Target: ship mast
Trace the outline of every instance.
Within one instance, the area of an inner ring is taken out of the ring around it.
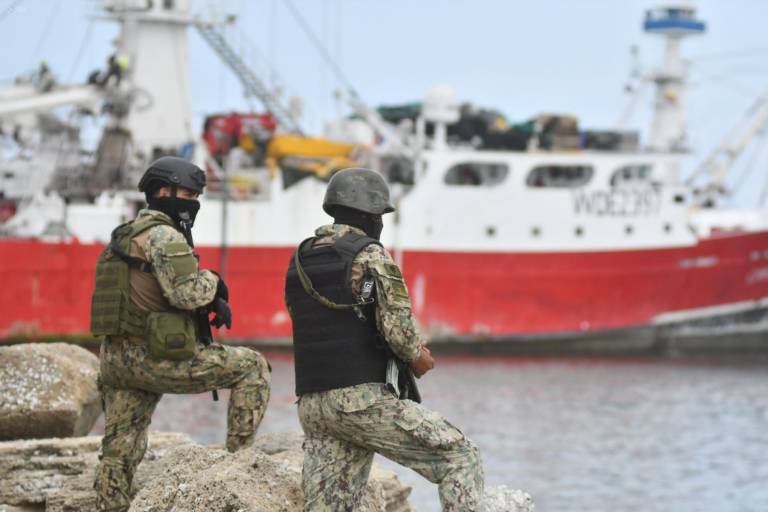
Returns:
[[[188,67],[187,27],[193,23],[188,13],[188,0],[168,0],[151,2],[132,0],[104,0],[101,5],[105,14],[99,18],[118,22],[122,26],[116,45],[117,57],[126,61],[127,67],[121,88],[134,91],[135,97],[123,125],[131,132],[135,151],[151,159],[153,152],[170,152],[194,141]]]
[[[659,7],[647,11],[643,29],[646,33],[664,36],[665,48],[663,66],[649,76],[656,86],[653,118],[649,141],[649,149],[658,152],[682,152],[687,150],[686,118],[687,72],[686,65],[680,54],[680,42],[688,36],[703,34],[706,28],[704,23],[696,18],[696,9],[690,5],[686,3]]]

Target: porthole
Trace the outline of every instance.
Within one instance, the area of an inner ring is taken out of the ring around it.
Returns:
[[[531,228],[531,235],[534,237],[539,237],[541,234],[541,229],[537,226],[535,226]]]
[[[632,235],[634,231],[634,229],[632,225],[626,225],[624,229],[626,235]]]
[[[580,237],[584,234],[584,231],[582,227],[579,226],[575,228],[574,231],[575,236]]]

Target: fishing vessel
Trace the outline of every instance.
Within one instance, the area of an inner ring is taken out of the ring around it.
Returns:
[[[398,212],[386,217],[382,240],[402,267],[422,329],[436,340],[461,340],[485,346],[503,340],[513,349],[534,350],[555,345],[595,349],[700,346],[761,346],[768,303],[768,210],[729,210],[721,205],[723,176],[751,140],[768,125],[768,97],[759,98],[738,129],[716,147],[691,176],[683,177],[683,160],[689,152],[686,137],[686,69],[679,49],[686,38],[706,32],[692,4],[668,5],[647,11],[643,30],[665,41],[664,61],[654,72],[636,72],[636,78],[655,86],[653,122],[647,142],[629,130],[584,130],[571,116],[540,115],[517,127],[460,103],[450,86],[436,86],[408,113],[369,108],[351,90],[343,94],[355,115],[335,122],[325,139],[306,136],[294,109],[266,86],[234,42],[228,21],[190,16],[187,1],[146,2],[115,0],[101,2],[101,16],[122,26],[112,61],[86,85],[50,85],[43,70],[31,81],[0,91],[0,119],[5,133],[17,138],[24,151],[2,162],[0,245],[0,337],[87,333],[94,263],[114,226],[133,217],[144,199],[132,188],[148,161],[161,154],[181,154],[207,168],[211,185],[193,231],[203,266],[219,270],[229,281],[236,324],[224,335],[233,339],[288,340],[291,325],[283,303],[284,272],[295,245],[328,219],[320,208],[328,176],[344,166],[363,165],[378,169],[391,183]],[[197,30],[242,82],[245,92],[263,102],[265,113],[211,115],[202,129],[193,130],[187,71],[187,30]],[[98,151],[83,156],[75,128],[50,114],[61,105],[107,118]]]

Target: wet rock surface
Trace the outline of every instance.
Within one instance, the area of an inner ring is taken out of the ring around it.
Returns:
[[[302,458],[300,434],[268,434],[258,437],[254,448],[234,454],[228,453],[219,446],[205,446],[194,443],[189,437],[181,434],[151,433],[148,453],[137,471],[134,484],[136,493],[130,511],[182,510],[186,512],[209,511],[290,511],[301,510],[302,497],[300,487]],[[100,441],[97,436],[79,438],[5,442],[0,444],[0,511],[37,510],[52,512],[94,511],[94,495],[91,489]],[[408,502],[410,488],[402,484],[394,473],[374,466],[359,511],[409,512],[414,510]]]
[[[29,343],[0,348],[0,440],[44,438],[82,436],[89,432],[101,412],[100,400],[96,382],[99,364],[98,358],[86,350],[71,344],[61,343]]]

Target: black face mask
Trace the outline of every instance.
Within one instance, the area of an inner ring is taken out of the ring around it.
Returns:
[[[347,208],[337,208],[334,212],[334,222],[337,224],[344,224],[359,228],[365,232],[367,236],[379,240],[383,229],[382,215],[376,215],[358,211]]]
[[[177,197],[156,197],[149,200],[148,207],[166,214],[183,230],[189,230],[193,225],[200,206],[199,200],[185,199]]]
[[[383,228],[383,221],[381,215],[369,215],[370,225],[368,229],[365,229],[367,235],[379,241]]]

